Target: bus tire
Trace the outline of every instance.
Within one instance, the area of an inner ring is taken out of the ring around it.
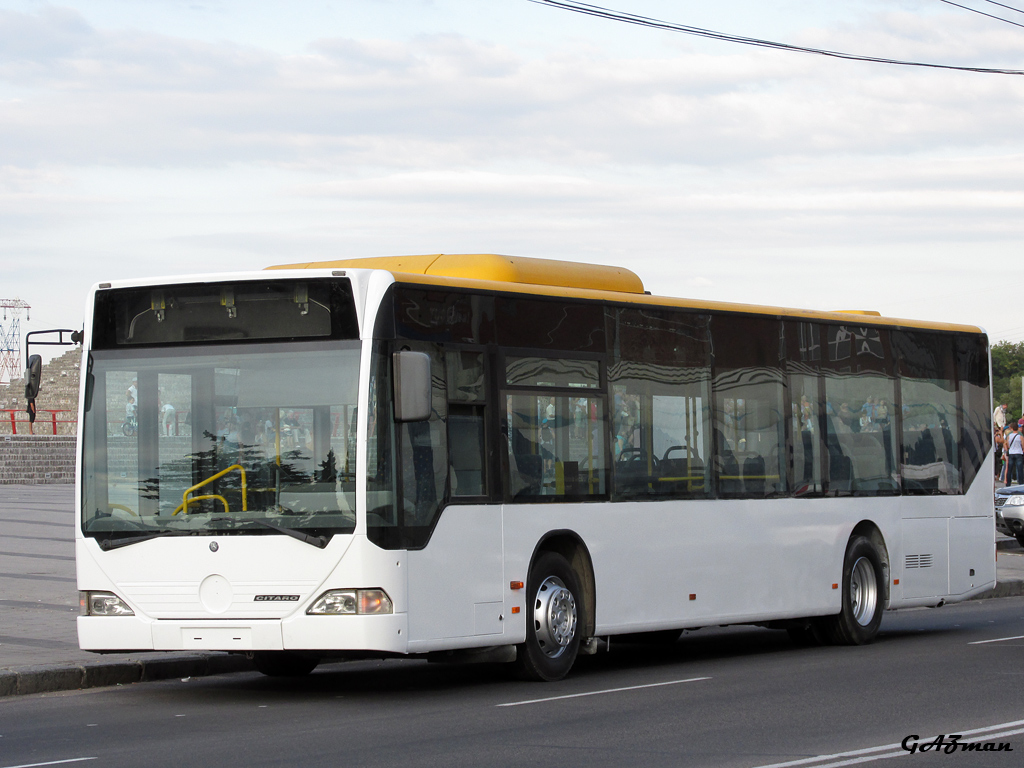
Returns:
[[[842,582],[842,610],[834,616],[823,618],[821,626],[827,639],[833,644],[860,645],[872,642],[876,637],[882,618],[884,607],[884,574],[881,557],[875,545],[867,537],[857,536],[850,540],[845,554]]]
[[[301,677],[309,674],[315,669],[319,662],[318,658],[293,652],[281,651],[265,651],[263,652],[253,652],[252,657],[256,669],[263,674],[272,677]]]
[[[550,682],[560,680],[568,674],[578,654],[583,629],[586,625],[581,597],[582,593],[575,573],[561,555],[546,551],[538,557],[530,571],[527,583],[527,626],[526,641],[517,646],[516,672],[519,679]]]

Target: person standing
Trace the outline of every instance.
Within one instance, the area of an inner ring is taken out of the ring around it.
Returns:
[[[163,436],[168,436],[177,435],[176,410],[172,403],[165,401],[161,408],[163,432]]]
[[[997,426],[994,430],[994,443],[995,465],[995,480],[1001,480],[1002,476],[1004,443],[1003,432]]]
[[[1005,429],[1007,422],[1006,414],[1008,405],[1004,403],[997,406],[993,413],[993,424],[1000,429],[1000,431]]]
[[[1024,447],[1017,423],[1011,423],[1009,432],[1006,438],[1006,446],[1005,450],[1007,455],[1008,467],[1006,475],[1006,485],[1024,483]]]

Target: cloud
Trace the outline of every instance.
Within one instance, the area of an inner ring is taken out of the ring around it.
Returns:
[[[452,33],[393,40],[322,36],[292,54],[235,42],[213,42],[91,23],[73,11],[48,8],[32,15],[0,11],[0,257],[7,289],[32,299],[41,319],[74,313],[52,324],[77,327],[85,287],[96,279],[257,267],[294,261],[417,252],[495,252],[630,265],[659,293],[820,307],[872,304],[895,315],[912,295],[956,297],[986,287],[990,270],[1017,268],[1024,229],[1022,210],[1024,79],[876,66],[691,41],[624,52],[580,40],[528,48]],[[905,13],[874,17],[862,24],[802,30],[792,41],[858,52],[998,65],[1015,59],[1004,25]],[[914,313],[997,324],[983,315],[1012,311],[986,301],[982,291],[976,300],[923,301]]]
[[[578,168],[596,164],[736,166],[780,156],[823,156],[837,153],[919,153],[972,142],[996,146],[1016,143],[1024,110],[1024,79],[902,71],[740,48],[721,56],[685,50],[673,57],[618,57],[589,49],[534,56],[452,34],[420,37],[407,42],[320,38],[305,55],[285,55],[229,43],[213,44],[127,30],[96,30],[71,11],[47,10],[36,16],[7,12],[0,16],[0,39],[20,41],[0,48],[0,81],[20,94],[5,103],[0,123],[3,162],[148,166],[227,166],[238,163],[273,163],[330,169],[360,167],[421,168],[475,167],[527,160]],[[896,37],[916,54],[923,22],[893,13],[896,23],[879,46],[894,46]],[[998,31],[972,35],[976,47],[1005,36]],[[985,132],[979,136],[977,115],[985,114]]]

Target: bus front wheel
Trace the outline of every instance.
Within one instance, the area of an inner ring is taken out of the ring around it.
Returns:
[[[833,644],[860,645],[871,642],[876,636],[881,623],[884,606],[884,574],[881,557],[875,545],[866,537],[859,536],[850,539],[844,560],[842,590],[842,610],[834,616],[825,618],[823,623],[826,636]]]
[[[516,672],[521,679],[539,681],[558,681],[568,674],[577,656],[585,623],[579,583],[575,573],[562,556],[552,552],[547,552],[540,555],[531,569],[527,583],[527,628],[526,641],[517,647]]]

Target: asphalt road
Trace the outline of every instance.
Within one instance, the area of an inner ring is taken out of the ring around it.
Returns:
[[[117,768],[132,766],[523,766],[802,766],[813,768],[905,758],[899,765],[1020,766],[1024,754],[1024,598],[1006,598],[886,615],[878,642],[866,647],[796,648],[783,632],[751,628],[707,629],[688,634],[671,648],[613,645],[611,652],[582,659],[568,679],[552,685],[511,681],[503,668],[490,666],[454,667],[415,661],[359,662],[326,666],[301,680],[272,679],[249,673],[0,699],[0,767],[61,764]],[[899,748],[903,738],[917,734],[919,744],[953,732],[1014,751],[911,754]]]

